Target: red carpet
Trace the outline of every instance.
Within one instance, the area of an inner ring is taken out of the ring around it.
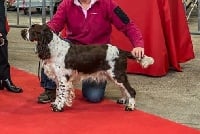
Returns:
[[[42,91],[39,85],[37,76],[12,68],[11,72],[13,77],[13,81],[24,89],[24,93],[18,94],[11,93],[5,90],[0,91],[0,134],[123,134],[189,134],[200,134],[200,131],[187,127],[153,115],[137,110],[130,112],[126,112],[122,106],[108,100],[104,100],[103,102],[96,104],[89,103],[84,100],[78,90],[76,91],[77,93],[76,99],[72,108],[67,108],[64,112],[60,112],[56,113],[50,110],[49,104],[37,104],[36,100],[38,95]]]

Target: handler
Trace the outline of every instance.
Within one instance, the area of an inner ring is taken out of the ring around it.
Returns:
[[[131,53],[136,57],[141,58],[144,56],[144,45],[142,36],[140,31],[134,23],[119,6],[117,3],[112,0],[63,0],[60,4],[55,15],[53,17],[47,24],[54,32],[58,33],[67,25],[67,40],[75,44],[87,45],[92,44],[104,44],[111,43],[110,37],[111,39],[112,25],[113,25],[120,31],[124,33],[129,39],[133,46]],[[98,102],[103,99],[106,86],[106,81],[102,82],[97,82],[93,80],[83,80],[82,83],[82,91],[83,95],[88,101],[93,102]],[[56,87],[55,83],[46,77],[42,69],[41,78],[41,84],[45,90],[38,98],[38,103],[47,103],[55,100],[55,92]]]

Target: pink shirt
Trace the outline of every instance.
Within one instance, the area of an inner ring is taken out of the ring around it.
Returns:
[[[67,32],[68,36],[67,38],[74,43],[81,44],[103,44],[110,43],[110,39],[112,30],[112,24],[120,31],[124,33],[127,36],[134,47],[142,47],[145,45],[144,44],[141,32],[133,22],[131,19],[129,24],[124,24],[120,18],[115,14],[113,10],[118,6],[113,0],[98,0],[93,4],[91,6],[86,12],[86,15],[83,11],[81,7],[74,3],[74,0],[63,0],[60,4],[56,13],[51,20],[47,23],[50,28],[55,32],[57,32],[57,33],[61,31],[66,24],[67,28]]]

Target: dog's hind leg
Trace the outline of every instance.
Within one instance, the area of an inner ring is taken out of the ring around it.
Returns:
[[[130,111],[134,110],[135,106],[135,101],[136,91],[130,86],[127,76],[125,72],[123,74],[121,71],[121,73],[113,78],[114,82],[119,86],[120,86],[123,97],[117,101],[117,102],[121,104],[125,104],[125,109],[126,111]]]

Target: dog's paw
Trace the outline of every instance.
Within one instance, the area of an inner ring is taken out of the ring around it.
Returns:
[[[125,106],[125,111],[133,111],[134,109],[134,108],[127,106]]]
[[[135,108],[135,99],[133,98],[129,98],[126,103],[125,107],[125,111],[133,111]]]
[[[141,65],[143,68],[147,68],[148,67],[154,63],[154,59],[151,57],[145,55],[142,59],[138,61]]]
[[[65,109],[63,108],[58,108],[58,107],[55,103],[51,103],[51,105],[52,111],[57,112],[61,112]]]

